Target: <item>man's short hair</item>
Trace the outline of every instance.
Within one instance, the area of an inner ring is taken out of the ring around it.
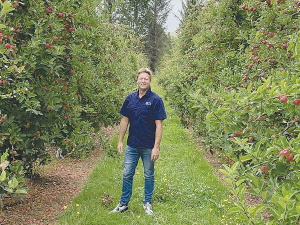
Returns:
[[[150,81],[152,76],[152,71],[150,69],[146,68],[141,68],[140,70],[139,68],[137,75],[137,80],[139,75],[139,74],[144,72],[149,74],[150,78]]]

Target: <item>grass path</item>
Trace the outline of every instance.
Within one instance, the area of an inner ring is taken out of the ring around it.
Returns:
[[[115,224],[203,224],[223,224],[224,220],[223,216],[227,211],[222,202],[228,200],[228,193],[227,189],[217,177],[200,152],[196,142],[191,137],[189,131],[181,126],[175,111],[170,108],[169,104],[165,101],[168,118],[164,122],[164,129],[160,157],[156,163],[155,168],[156,179],[153,205],[155,216],[151,217],[144,214],[142,204],[144,187],[143,186],[143,170],[141,160],[139,163],[133,185],[133,194],[129,206],[129,211],[121,214],[109,214],[109,211],[113,209],[118,202],[121,194],[122,178],[123,157],[118,156],[114,158],[106,156],[101,159],[94,169],[89,179],[81,193],[75,198],[72,204],[61,217],[60,224],[82,224],[86,225]],[[163,97],[163,91],[154,82],[151,89]],[[117,140],[117,136],[112,141],[112,145],[116,150]]]

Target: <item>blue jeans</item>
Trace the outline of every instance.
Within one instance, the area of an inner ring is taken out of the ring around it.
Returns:
[[[140,156],[142,160],[144,168],[145,186],[145,190],[144,193],[145,197],[143,201],[144,203],[148,202],[152,203],[152,197],[154,189],[154,163],[151,159],[151,155],[152,149],[150,148],[133,148],[127,145],[126,147],[125,154],[124,163],[123,178],[122,195],[120,201],[121,204],[128,204],[130,200],[132,193],[132,188],[133,178]]]

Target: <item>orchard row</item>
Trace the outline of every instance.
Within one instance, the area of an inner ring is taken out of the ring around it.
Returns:
[[[224,164],[223,173],[227,176],[226,181],[230,183],[235,205],[228,212],[236,215],[237,223],[261,224],[268,220],[268,224],[286,224],[299,223],[300,219],[297,211],[300,207],[300,200],[297,196],[300,190],[299,174],[300,148],[300,126],[299,122],[300,108],[300,58],[299,53],[300,39],[299,24],[300,2],[292,0],[242,0],[236,1],[227,0],[223,1],[207,1],[203,4],[197,4],[189,8],[179,29],[179,35],[171,54],[166,56],[160,70],[161,77],[160,82],[166,89],[167,97],[173,106],[179,112],[183,123],[192,128],[196,135],[203,137],[203,142],[211,153],[216,154]],[[260,204],[250,207],[245,200],[245,192],[258,196]]]
[[[135,73],[145,60],[140,52],[141,42],[134,36],[132,31],[128,30],[121,26],[115,26],[109,22],[109,15],[102,11],[98,1],[90,0],[86,1],[66,0],[59,1],[25,0],[18,3],[5,0],[1,2],[0,45],[1,56],[0,71],[0,153],[1,157],[0,186],[0,193],[24,192],[22,178],[22,169],[29,175],[34,173],[33,165],[46,162],[50,158],[46,146],[53,146],[59,150],[59,156],[69,155],[75,157],[82,157],[94,149],[94,142],[91,135],[99,131],[101,126],[112,125],[119,121],[118,108],[129,90],[134,88]]]

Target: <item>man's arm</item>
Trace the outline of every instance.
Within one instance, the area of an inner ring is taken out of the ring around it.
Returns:
[[[162,136],[163,130],[163,120],[155,120],[156,126],[155,139],[155,143],[153,149],[152,148],[151,159],[152,161],[156,161],[157,160],[159,156],[160,144]]]
[[[122,155],[123,153],[123,141],[125,134],[126,133],[129,121],[129,118],[124,116],[123,116],[121,120],[120,125],[119,138],[117,150],[118,150],[119,155]]]

